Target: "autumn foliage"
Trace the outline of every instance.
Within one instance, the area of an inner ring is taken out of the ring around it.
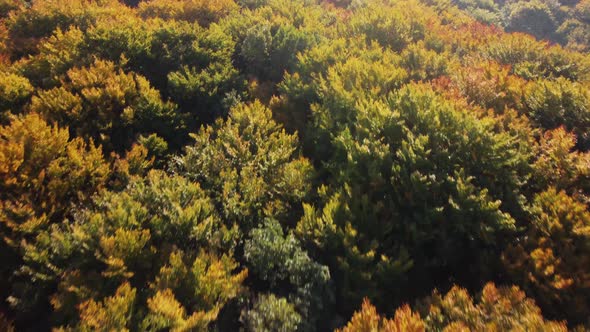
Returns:
[[[590,1],[387,0],[0,0],[0,317],[0,331],[558,331],[590,329]]]

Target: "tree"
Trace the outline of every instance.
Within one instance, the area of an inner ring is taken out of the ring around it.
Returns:
[[[58,221],[70,211],[70,205],[86,201],[94,193],[104,187],[110,168],[103,158],[100,148],[91,143],[89,144],[78,138],[71,140],[67,129],[48,124],[38,115],[34,113],[18,117],[12,117],[10,125],[1,127],[0,144],[0,159],[3,166],[0,170],[0,182],[2,207],[1,214],[4,242],[12,246],[20,246],[25,238],[33,237],[40,231],[47,228],[50,223]]]
[[[200,182],[220,206],[222,216],[229,222],[237,222],[243,230],[247,231],[268,217],[280,220],[294,213],[299,203],[308,193],[313,169],[308,160],[297,156],[297,136],[288,134],[278,124],[273,121],[271,111],[257,101],[251,104],[240,104],[232,109],[226,122],[220,119],[211,126],[203,127],[199,133],[191,135],[195,141],[194,145],[187,147],[184,155],[175,160],[180,173],[192,179]]]
[[[0,123],[5,123],[8,119],[8,113],[12,111],[14,114],[18,114],[24,105],[29,101],[34,89],[28,80],[24,77],[14,74],[4,73],[6,74],[0,82]]]
[[[444,296],[435,291],[430,298],[426,300],[422,312],[425,316],[426,325],[428,330],[441,330],[458,331],[480,330],[503,331],[513,330],[566,331],[567,327],[563,323],[546,320],[541,314],[541,310],[535,305],[534,301],[526,297],[525,293],[515,286],[497,287],[492,283],[488,283],[483,288],[477,302],[475,302],[465,289],[455,286]]]
[[[27,246],[25,259],[31,285],[38,293],[58,289],[50,298],[55,312],[54,319],[70,325],[91,326],[100,316],[86,314],[88,310],[111,310],[109,302],[121,303],[115,298],[101,300],[104,304],[98,304],[100,299],[113,292],[121,285],[128,283],[137,293],[137,300],[128,299],[132,306],[126,319],[117,321],[119,325],[129,329],[158,330],[164,328],[178,329],[204,327],[214,321],[223,306],[243,291],[241,285],[247,274],[246,270],[237,271],[238,266],[231,256],[235,244],[236,228],[226,228],[218,217],[212,202],[199,185],[178,176],[170,177],[160,171],[152,171],[144,178],[134,178],[123,192],[105,192],[96,197],[93,204],[77,212],[72,219],[39,234],[35,242]]]
[[[367,3],[359,9],[355,11],[348,26],[351,34],[364,34],[368,41],[375,40],[384,47],[389,47],[396,51],[402,51],[410,42],[416,42],[424,38],[426,30],[426,23],[428,18],[435,15],[431,8],[421,5],[417,2],[405,1],[397,3],[393,2],[384,1],[382,2],[373,2]]]
[[[590,63],[588,58],[582,54],[573,52],[569,52],[565,50],[558,45],[551,45],[546,41],[538,41],[531,36],[520,33],[495,35],[484,34],[478,37],[485,41],[478,46],[479,50],[475,53],[481,54],[484,58],[491,59],[503,65],[510,65],[512,72],[528,80],[547,78],[551,79],[562,77],[571,80],[585,80],[590,72]]]
[[[154,18],[156,17],[169,20],[184,20],[192,22],[198,22],[199,25],[206,27],[235,12],[238,10],[238,5],[232,0],[218,0],[214,1],[198,0],[183,1],[175,0],[152,0],[139,3],[139,11],[140,15],[146,18]]]
[[[32,6],[23,6],[8,17],[6,24],[10,40],[11,57],[18,58],[27,55],[36,53],[36,47],[41,38],[49,36],[57,29],[66,30],[74,24],[84,31],[93,24],[100,20],[132,15],[130,9],[115,0],[90,1],[86,0],[67,0],[49,1],[37,0],[32,2]]]
[[[331,271],[340,293],[338,303],[357,303],[366,295],[378,304],[389,303],[412,289],[398,286],[422,278],[420,284],[446,282],[435,277],[452,274],[456,278],[472,279],[475,274],[484,277],[499,265],[500,243],[516,230],[515,219],[523,216],[525,199],[522,188],[531,171],[529,166],[532,150],[516,133],[498,128],[500,119],[478,115],[440,97],[425,85],[409,85],[383,100],[367,99],[358,101],[342,116],[336,111],[344,98],[332,97],[343,91],[334,91],[325,105],[313,105],[314,127],[318,134],[316,158],[324,161],[324,170],[330,185],[321,192],[319,201],[325,203],[315,207],[307,206],[298,227],[300,236],[320,250],[322,256],[329,257]],[[479,262],[468,273],[464,264],[465,260]]]
[[[251,231],[249,239],[244,244],[244,257],[252,274],[256,277],[268,283],[271,291],[288,295],[289,305],[295,310],[302,321],[296,322],[301,328],[314,329],[321,320],[321,315],[331,303],[328,283],[330,276],[328,268],[313,261],[302,248],[298,240],[291,234],[285,235],[280,224],[274,220],[267,220],[264,225]],[[260,299],[265,302],[256,304],[253,312],[247,313],[248,321],[252,324],[264,324],[255,322],[260,320],[258,311],[263,309],[262,305],[269,305],[268,301],[278,302],[282,306],[287,306],[284,300],[277,300],[272,298]],[[294,323],[284,322],[290,326]],[[294,322],[294,317],[288,320]],[[273,313],[269,313],[271,319]]]
[[[567,317],[570,323],[583,323],[586,319],[585,312],[590,304],[587,300],[589,274],[584,267],[588,264],[589,257],[588,253],[590,216],[586,205],[578,201],[564,192],[551,187],[535,196],[530,226],[523,240],[509,246],[503,256],[504,261],[509,272],[529,293],[533,295],[546,312],[561,317]]]
[[[278,298],[271,294],[269,295],[260,295],[256,301],[253,308],[245,312],[242,316],[249,331],[276,331],[293,332],[298,330],[298,326],[302,321],[301,317],[296,311],[293,305],[284,298]]]
[[[590,125],[590,94],[585,85],[564,79],[559,79],[555,80],[542,80],[535,82],[529,83],[525,91],[524,98],[524,109],[527,114],[536,124],[545,129],[555,129],[563,125],[577,136],[578,140],[578,148],[585,150],[590,149],[590,137],[588,137],[588,128]]]
[[[344,332],[351,331],[410,331],[415,332],[428,330],[441,331],[471,331],[475,330],[498,331],[514,331],[523,330],[546,331],[567,331],[567,327],[562,323],[545,320],[541,314],[540,310],[531,299],[527,298],[524,293],[517,286],[507,287],[497,287],[492,283],[487,283],[483,289],[480,298],[476,303],[465,289],[455,286],[444,296],[436,291],[420,305],[420,312],[413,312],[407,304],[397,309],[393,319],[388,319],[379,315],[374,306],[365,298],[361,310],[355,313],[346,327],[340,330]]]
[[[35,241],[36,237],[73,213],[72,209],[75,205],[87,203],[92,195],[104,188],[110,173],[109,165],[104,159],[100,148],[79,138],[70,139],[67,129],[46,123],[38,114],[31,113],[17,117],[13,116],[9,125],[0,127],[0,192],[0,233],[2,237],[0,248],[2,248],[4,263],[1,273],[1,280],[4,290],[3,296],[8,296],[10,292],[29,293],[27,277],[23,277],[22,260],[28,246]],[[35,305],[44,301],[43,297],[38,297],[33,294],[22,297],[13,293],[10,304],[19,311],[19,315],[28,315]]]
[[[410,307],[406,305],[396,310],[394,319],[388,319],[379,315],[375,307],[371,304],[369,300],[365,298],[360,311],[355,312],[348,324],[343,328],[336,331],[341,332],[370,332],[377,331],[400,332],[404,331],[409,332],[421,332],[425,331],[425,323],[420,317],[420,315],[411,311]]]
[[[539,39],[544,39],[559,40],[556,31],[559,24],[556,17],[558,8],[556,4],[553,8],[550,1],[545,2],[537,0],[528,1],[514,2],[504,8],[507,12],[506,23],[507,30],[524,32],[532,35]]]
[[[575,149],[576,139],[575,135],[566,131],[563,127],[545,132],[541,139],[538,149],[538,157],[533,165],[535,180],[535,184],[543,190],[549,187],[554,187],[558,190],[564,190],[572,194],[589,193],[590,185],[588,182],[590,174],[590,152],[581,153]]]
[[[174,104],[162,101],[159,92],[151,87],[148,81],[143,77],[134,73],[126,73],[120,69],[116,69],[114,63],[97,59],[90,67],[70,69],[67,73],[68,80],[63,82],[61,86],[46,90],[41,90],[32,98],[31,109],[63,124],[69,125],[76,134],[83,137],[91,138],[102,144],[107,151],[122,151],[130,146],[135,136],[141,133],[151,133],[155,132],[169,138],[180,125]]]

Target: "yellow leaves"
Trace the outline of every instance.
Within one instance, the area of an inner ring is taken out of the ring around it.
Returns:
[[[205,308],[213,308],[219,303],[223,303],[237,296],[242,290],[241,284],[246,278],[248,273],[247,268],[232,276],[232,272],[239,266],[231,257],[224,255],[219,258],[213,254],[201,253],[194,262],[192,268],[192,272],[196,277],[196,285],[195,294]]]
[[[230,257],[224,255],[220,258],[212,254],[201,252],[194,261],[190,270],[183,261],[188,257],[182,252],[178,251],[171,254],[169,260],[169,265],[162,267],[158,276],[152,288],[157,290],[155,295],[148,300],[148,307],[150,311],[143,324],[152,328],[168,328],[173,331],[204,330],[211,321],[215,320],[219,311],[227,301],[238,295],[242,290],[241,284],[247,275],[247,269],[233,275],[231,274],[238,266]],[[188,316],[185,308],[192,308],[196,311]],[[174,291],[185,300],[183,304],[175,296]]]
[[[150,312],[144,323],[146,325],[154,329],[158,329],[167,328],[171,331],[179,332],[182,331],[205,331],[209,323],[217,318],[219,308],[207,312],[203,311],[195,311],[188,317],[186,311],[179,302],[175,299],[174,295],[170,289],[166,289],[163,291],[159,291],[147,301]]]
[[[2,198],[2,221],[14,234],[3,234],[13,240],[20,239],[19,232],[33,233],[57,217],[68,208],[70,203],[84,200],[91,194],[102,187],[109,173],[109,168],[103,159],[100,149],[91,144],[87,145],[79,138],[69,141],[68,130],[49,125],[37,114],[32,113],[25,116],[13,118],[10,125],[0,128],[0,190],[4,192]]]
[[[160,314],[173,321],[177,321],[182,320],[186,314],[185,310],[182,306],[174,297],[174,295],[170,289],[166,289],[163,291],[159,291],[152,298],[148,299],[148,308],[153,312]]]
[[[192,22],[196,21],[202,26],[206,27],[224,17],[235,11],[240,7],[232,0],[191,0],[187,1],[177,0],[152,0],[139,3],[139,14],[144,17],[184,20]]]
[[[360,311],[355,312],[349,323],[342,329],[335,332],[425,332],[425,325],[418,313],[414,313],[407,304],[396,310],[395,316],[392,320],[380,316],[377,312],[375,307],[365,297]]]
[[[80,315],[80,322],[77,330],[86,331],[106,331],[110,332],[121,331],[129,331],[128,324],[131,318],[132,310],[136,295],[136,290],[129,285],[129,283],[124,283],[119,287],[114,295],[106,298],[102,301],[98,302],[91,300],[81,303],[79,307]]]
[[[510,246],[503,255],[503,260],[513,277],[522,279],[527,286],[527,290],[542,295],[537,298],[539,302],[551,310],[556,305],[568,307],[570,318],[578,315],[582,317],[590,305],[585,299],[590,290],[589,286],[590,275],[586,269],[590,260],[590,254],[588,226],[590,226],[590,215],[585,204],[568,195],[563,191],[558,192],[554,187],[549,189],[535,196],[534,202],[533,219],[524,242],[519,246]]]
[[[10,125],[2,127],[0,131],[0,158],[3,162],[1,165],[2,173],[1,173],[3,185],[17,181],[30,181],[39,174],[28,174],[31,173],[36,173],[43,169],[54,158],[62,154],[69,138],[68,129],[60,129],[56,125],[50,126],[38,114],[30,114],[26,116],[13,118]],[[11,177],[17,177],[17,180]]]
[[[109,266],[103,274],[108,277],[119,275],[129,278],[133,277],[133,272],[128,270],[128,264],[132,268],[136,260],[141,260],[147,258],[144,252],[150,248],[145,248],[151,238],[150,231],[146,229],[140,230],[126,230],[119,227],[112,236],[104,236],[100,238],[100,248],[102,252],[104,262]]]
[[[31,109],[42,114],[51,119],[71,125],[79,136],[91,138],[104,145],[105,149],[122,151],[130,146],[136,132],[164,130],[171,129],[175,124],[175,107],[172,103],[162,101],[158,90],[152,88],[146,78],[134,73],[126,73],[112,62],[96,59],[93,64],[87,67],[80,67],[72,68],[67,71],[67,79],[63,79],[60,86],[47,90],[39,90],[31,103]]]
[[[126,152],[125,158],[117,158],[114,163],[113,172],[118,181],[114,186],[125,187],[132,178],[136,177],[145,176],[147,172],[152,166],[154,161],[154,157],[148,159],[148,150],[143,145],[137,144],[133,144],[130,150]]]
[[[303,216],[296,226],[296,232],[299,236],[312,242],[317,246],[322,247],[327,244],[326,241],[330,234],[336,233],[336,225],[334,219],[336,215],[341,207],[341,194],[337,193],[332,196],[324,207],[320,210],[309,204],[303,202],[303,208],[304,212]]]
[[[60,119],[65,118],[66,113],[70,116],[76,117],[80,116],[80,112],[82,111],[82,101],[81,97],[72,93],[63,87],[58,87],[50,90],[39,91],[36,96],[33,96],[31,103],[31,110],[40,114],[42,114],[55,119]]]
[[[368,299],[364,299],[361,310],[355,313],[346,327],[341,330],[337,330],[336,332],[378,332],[381,319],[377,312],[375,307],[371,305]]]
[[[13,108],[18,108],[20,103],[22,103],[32,94],[34,89],[27,78],[11,73],[6,73],[2,72],[2,79],[0,79],[0,113],[9,110],[17,113],[21,110],[17,109],[10,109]]]
[[[479,301],[475,303],[465,289],[455,286],[444,296],[440,296],[436,291],[428,301],[430,305],[428,314],[425,319],[428,330],[460,331],[554,331],[567,331],[565,324],[544,320],[539,309],[532,300],[526,297],[524,293],[517,286],[505,287],[497,287],[492,283],[487,283],[482,291]]]

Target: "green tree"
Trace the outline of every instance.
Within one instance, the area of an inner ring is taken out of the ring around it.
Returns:
[[[19,114],[23,106],[29,101],[34,89],[30,82],[26,78],[16,74],[4,73],[3,78],[0,82],[0,123],[4,123],[8,121],[8,113],[12,111],[12,113]]]
[[[29,6],[22,6],[7,18],[6,26],[9,35],[11,55],[16,58],[26,55],[37,53],[37,45],[41,38],[50,36],[56,29],[66,30],[74,24],[84,31],[93,24],[100,20],[111,19],[128,15],[133,15],[130,9],[115,0],[90,1],[86,0],[66,0],[50,1],[36,0]]]
[[[4,264],[1,273],[1,281],[4,286],[3,296],[8,296],[10,291],[22,293],[10,298],[10,304],[22,315],[32,315],[33,306],[45,300],[41,295],[27,292],[32,291],[27,276],[23,276],[22,260],[28,246],[35,242],[35,238],[72,213],[75,205],[87,203],[92,195],[103,189],[110,174],[109,165],[104,159],[100,148],[79,138],[70,139],[68,129],[46,123],[39,115],[33,113],[17,117],[12,117],[9,125],[0,127],[0,182],[0,232],[2,239],[0,246],[3,253]],[[40,310],[39,315],[46,314]]]
[[[530,175],[531,147],[509,130],[498,130],[499,119],[476,114],[444,99],[424,85],[410,85],[391,95],[385,100],[361,100],[342,118],[333,106],[318,105],[313,109],[315,129],[323,136],[314,144],[326,146],[315,155],[322,161],[331,185],[319,194],[325,206],[314,208],[308,205],[297,229],[302,237],[317,246],[323,256],[330,257],[330,267],[340,293],[338,303],[357,303],[367,295],[380,305],[402,296],[401,292],[414,292],[408,287],[399,287],[409,281],[422,285],[441,282],[436,276],[452,274],[457,278],[471,279],[475,275],[484,276],[498,266],[503,239],[516,230],[514,217],[523,216],[525,199],[521,188]],[[479,262],[467,270],[464,261]]]
[[[308,193],[313,169],[309,161],[297,155],[297,136],[288,134],[272,118],[271,111],[257,101],[251,104],[240,104],[232,109],[227,120],[217,120],[214,125],[202,128],[200,132],[192,135],[195,144],[187,147],[184,155],[175,160],[180,173],[192,179],[200,182],[220,206],[222,216],[230,222],[237,222],[242,230],[249,230],[267,217],[283,220],[294,213],[302,200]]]
[[[565,126],[568,131],[572,131],[578,138],[577,147],[584,150],[590,149],[590,137],[588,137],[588,129],[590,125],[590,93],[585,84],[574,82],[564,79],[559,79],[555,80],[542,80],[530,83],[527,87],[524,94],[524,110],[529,117],[539,126],[545,129],[555,129],[561,126]]]
[[[242,317],[249,331],[276,331],[293,332],[298,330],[298,326],[302,321],[301,317],[295,310],[294,306],[284,298],[278,298],[271,294],[269,295],[260,295],[252,308],[245,312]]]
[[[244,257],[251,273],[262,280],[269,283],[270,290],[279,293],[287,293],[289,302],[292,303],[303,321],[297,323],[306,329],[313,329],[321,320],[321,314],[330,304],[330,294],[328,288],[328,283],[330,275],[327,267],[314,262],[302,248],[298,240],[291,234],[285,235],[281,226],[277,221],[271,219],[266,221],[261,227],[253,229],[250,234],[250,238],[244,244]],[[248,320],[260,320],[258,311],[263,309],[260,305],[266,306],[270,303],[263,302],[255,305],[254,312],[248,314]],[[278,300],[270,298],[262,301],[274,300],[279,303],[286,300]]]
[[[37,95],[32,98],[31,109],[63,124],[70,126],[77,135],[93,139],[100,143],[108,150],[122,151],[129,147],[138,134],[155,132],[165,137],[170,137],[181,124],[176,112],[174,104],[162,101],[159,92],[151,87],[148,81],[143,77],[134,73],[126,73],[120,69],[116,69],[114,63],[106,61],[97,60],[90,67],[70,69],[67,73],[68,78],[61,86],[46,90],[38,91]]]
[[[96,303],[107,294],[112,294],[119,285],[127,283],[139,293],[126,320],[117,322],[130,329],[158,330],[163,328],[180,329],[203,327],[214,321],[223,306],[242,291],[241,285],[247,274],[246,270],[237,271],[238,267],[232,257],[232,250],[236,242],[236,228],[226,228],[217,215],[212,202],[199,185],[178,176],[171,177],[160,171],[152,171],[144,178],[134,178],[123,192],[106,192],[95,198],[93,205],[77,212],[73,218],[38,235],[35,243],[27,246],[25,259],[30,282],[37,292],[47,292],[57,285],[57,291],[50,297],[57,321],[70,325],[93,326],[92,320],[99,317],[89,316],[85,308],[109,311],[108,302],[120,300],[106,299],[104,306]]]
[[[559,40],[559,36],[557,36],[556,31],[559,25],[558,16],[557,18],[559,8],[555,5],[553,7],[549,1],[532,0],[530,1],[516,1],[511,3],[504,8],[506,12],[506,28],[510,31],[517,31],[527,33],[532,35],[539,39]]]

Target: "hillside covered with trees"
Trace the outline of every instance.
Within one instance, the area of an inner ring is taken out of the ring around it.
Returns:
[[[558,331],[590,329],[590,31],[590,1],[382,0],[0,0],[0,331]]]

